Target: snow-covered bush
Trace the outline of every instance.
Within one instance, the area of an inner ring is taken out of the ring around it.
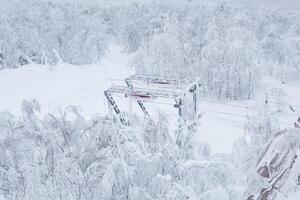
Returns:
[[[167,117],[162,114],[158,122],[136,118],[130,127],[124,126],[113,118],[107,116],[103,117],[96,116],[89,120],[83,119],[78,108],[72,106],[63,111],[59,110],[52,114],[47,114],[43,120],[39,116],[40,106],[36,100],[22,102],[22,116],[17,117],[9,113],[0,113],[0,196],[7,200],[42,199],[101,199],[106,200],[128,199],[132,200],[149,199],[168,199],[172,200],[191,199],[198,199],[213,200],[221,196],[237,200],[241,193],[235,188],[239,183],[236,179],[237,171],[228,156],[211,154],[209,145],[201,142],[194,142],[194,135],[199,123],[192,123],[185,126],[187,132],[183,133],[177,130],[177,140],[173,142],[170,136],[171,132],[167,128]]]
[[[204,95],[212,95],[219,98],[248,99],[254,95],[254,89],[260,86],[260,76],[266,74],[274,76],[284,81],[299,79],[300,75],[299,62],[299,39],[300,35],[299,14],[295,12],[288,13],[274,10],[253,10],[242,7],[232,8],[223,3],[210,7],[198,6],[195,2],[183,1],[175,3],[168,1],[147,3],[143,1],[138,2],[102,4],[101,2],[93,1],[86,2],[82,0],[72,1],[31,0],[25,1],[19,0],[3,1],[0,8],[0,69],[15,67],[31,63],[54,64],[60,61],[75,64],[86,64],[98,62],[111,43],[116,43],[124,46],[124,50],[129,53],[137,52],[132,64],[138,73],[156,76],[164,76],[185,79],[191,79],[200,78]]]
[[[237,141],[235,143],[232,150],[232,157],[233,163],[237,168],[243,176],[242,175],[240,181],[247,186],[244,194],[244,198],[246,198],[252,194],[259,191],[265,184],[264,180],[256,174],[255,166],[261,155],[268,144],[273,138],[275,133],[280,130],[277,121],[267,114],[261,114],[260,116],[248,118],[245,124],[245,135]]]
[[[238,18],[239,14],[222,4],[213,11],[201,10],[204,14],[200,15],[192,8],[190,13],[182,11],[181,15],[171,12],[166,18],[164,25],[163,32],[155,35],[139,49],[133,64],[136,67],[137,73],[181,79],[191,79],[200,78],[203,88],[203,92],[221,98],[225,97],[237,99],[242,98],[251,98],[254,88],[258,87],[259,79],[259,59],[260,47],[256,38],[254,30],[249,30],[247,26],[252,26],[253,22],[248,18]]]

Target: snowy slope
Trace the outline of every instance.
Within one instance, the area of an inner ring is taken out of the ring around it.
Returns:
[[[96,113],[106,114],[107,110],[106,109],[103,93],[104,90],[110,86],[112,81],[109,79],[122,79],[134,72],[133,70],[127,67],[128,62],[130,58],[126,54],[122,53],[122,47],[115,46],[110,49],[109,53],[105,56],[100,64],[85,66],[75,66],[66,64],[62,64],[54,67],[51,69],[47,66],[31,65],[10,71],[8,70],[4,70],[0,72],[0,91],[5,91],[1,93],[0,111],[6,111],[6,110],[18,112],[23,99],[30,99],[35,98],[41,103],[43,113],[54,111],[59,107],[63,108],[70,105],[80,106],[84,112],[88,114],[88,115]]]
[[[129,75],[134,74],[134,69],[128,67],[131,57],[122,52],[122,48],[114,45],[99,64],[84,66],[76,66],[65,64],[61,64],[50,69],[48,66],[31,65],[13,70],[4,70],[0,71],[0,91],[2,91],[0,98],[0,111],[10,111],[15,113],[19,113],[21,104],[24,99],[36,99],[42,104],[42,115],[46,113],[55,111],[59,108],[63,109],[70,105],[79,106],[86,118],[97,113],[104,115],[108,113],[107,104],[106,100],[103,94],[104,90],[113,85],[120,84],[124,84],[123,79]],[[198,137],[199,140],[207,142],[211,145],[214,152],[227,153],[231,152],[232,143],[244,134],[244,123],[247,116],[255,116],[264,110],[264,95],[257,96],[256,100],[241,102],[222,102],[214,100],[201,98],[198,104],[200,112],[204,112]],[[299,87],[300,83],[285,85],[279,85],[288,95],[296,98],[285,98],[284,105],[284,113],[278,113],[274,112],[274,114],[282,123],[282,128],[287,127],[294,122],[297,116],[297,112],[294,113],[289,110],[288,105],[292,105],[300,111],[300,96]],[[175,102],[171,101],[156,100],[158,101],[145,103],[145,105],[149,111],[151,116],[155,116],[160,112],[164,112],[168,113],[170,126],[173,130],[177,125],[177,111],[173,106]],[[120,106],[121,111],[129,111],[128,106],[128,100],[121,95],[115,99]],[[141,115],[141,112],[137,105],[133,103],[133,111]],[[270,109],[276,111],[278,105],[270,103]]]

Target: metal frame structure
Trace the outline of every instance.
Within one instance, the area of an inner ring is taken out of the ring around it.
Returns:
[[[135,82],[142,82],[148,84],[154,84],[161,87],[167,87],[175,89],[182,89],[182,87],[190,85],[194,83],[193,81],[189,80],[180,80],[165,78],[160,77],[156,77],[140,75],[133,75],[126,78],[125,81],[128,85],[128,83],[132,84]]]
[[[125,79],[126,86],[114,86],[104,91],[104,93],[110,105],[118,116],[120,117],[121,122],[125,125],[130,125],[124,118],[121,114],[120,110],[117,105],[113,98],[112,94],[123,94],[127,97],[131,97],[130,102],[134,97],[145,116],[150,117],[150,116],[143,102],[147,100],[159,98],[175,99],[175,103],[174,107],[178,108],[179,116],[182,117],[182,113],[183,97],[188,93],[192,93],[193,97],[193,110],[195,115],[197,112],[197,89],[200,85],[198,80],[193,82],[186,80],[179,80],[138,75],[134,75]],[[132,85],[141,83],[147,87],[135,87]]]

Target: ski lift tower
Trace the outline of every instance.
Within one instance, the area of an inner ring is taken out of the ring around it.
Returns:
[[[124,94],[125,97],[129,97],[130,101],[135,100],[145,115],[146,117],[150,117],[149,113],[145,107],[144,103],[150,100],[155,101],[157,98],[174,99],[175,101],[174,107],[178,109],[178,113],[180,117],[185,118],[183,114],[183,109],[184,97],[188,95],[188,94],[192,94],[193,108],[193,116],[195,116],[197,112],[197,89],[201,85],[198,80],[193,81],[189,80],[179,80],[159,77],[155,77],[140,75],[133,75],[125,79],[126,86],[114,86],[106,90],[104,93],[108,101],[110,107],[112,107],[115,112],[120,118],[121,122],[125,125],[130,125],[124,118],[121,114],[120,110],[113,97],[114,94]]]

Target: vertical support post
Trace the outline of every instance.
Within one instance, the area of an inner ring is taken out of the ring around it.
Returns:
[[[182,99],[179,99],[178,108],[179,112],[179,116],[182,117]]]
[[[133,85],[128,81],[130,80],[125,79],[125,83],[127,84],[128,88],[129,103],[129,106],[130,114],[132,114],[132,95]]]
[[[194,110],[194,116],[196,116],[197,112],[197,94],[196,89],[197,91],[197,86],[196,85],[192,86],[194,87],[193,92],[193,96]]]
[[[178,108],[179,116],[182,117],[182,99],[175,100],[176,102],[177,103],[173,106],[176,108]]]
[[[130,112],[132,112],[132,98],[133,86],[130,81],[129,79],[125,79],[125,81],[129,89],[130,98],[129,102],[130,100]],[[148,117],[150,117],[150,116],[145,107],[142,101],[137,99],[137,102],[140,107],[145,115]],[[148,86],[148,83],[147,84]]]
[[[126,121],[121,114],[121,113],[116,103],[113,99],[113,98],[109,92],[108,91],[104,91],[104,93],[111,107],[112,107],[116,114],[117,115],[120,117],[120,121],[125,125],[129,125],[130,124],[126,122]]]
[[[266,93],[265,98],[265,113],[269,112],[268,111],[268,109],[269,97],[268,93]]]
[[[112,106],[110,101],[108,92],[106,91],[104,91],[105,97],[106,95],[107,102],[107,106],[109,115],[111,116],[112,114]]]

